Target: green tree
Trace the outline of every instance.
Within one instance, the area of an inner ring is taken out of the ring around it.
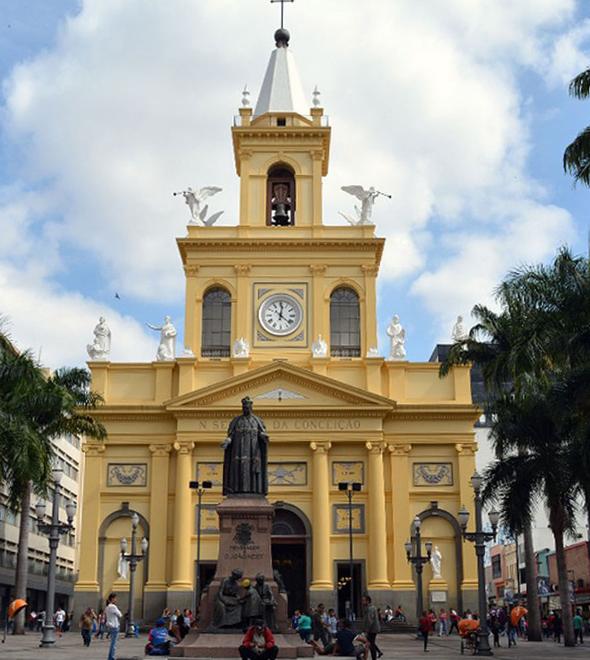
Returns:
[[[29,352],[17,353],[5,333],[0,332],[0,482],[7,491],[9,508],[21,512],[14,596],[26,598],[29,536],[29,515],[32,491],[42,495],[46,494],[48,480],[54,455],[52,440],[67,433],[101,439],[106,434],[103,426],[92,418],[89,413],[100,401],[100,397],[90,390],[90,375],[85,369],[61,369],[48,376],[34,360]],[[17,619],[16,632],[24,632],[24,613]],[[53,604],[48,604],[47,613],[51,611]]]
[[[476,362],[481,366],[493,400],[491,405],[498,418],[493,434],[497,458],[503,463],[488,474],[491,484],[497,486],[506,521],[516,531],[526,531],[535,499],[541,497],[549,508],[558,564],[561,568],[560,588],[564,617],[564,639],[568,645],[573,644],[573,635],[563,543],[563,533],[573,525],[571,504],[579,492],[584,492],[586,509],[590,509],[590,460],[588,411],[590,396],[590,267],[587,259],[573,257],[567,249],[561,249],[551,265],[520,268],[509,274],[496,292],[501,311],[496,313],[482,306],[476,306],[473,312],[478,322],[471,330],[468,340],[453,345],[446,364],[441,366],[441,373],[446,373],[452,364]],[[545,414],[546,427],[536,426],[537,436],[526,423],[529,408],[534,405],[537,415]],[[527,552],[527,590],[530,596],[534,567],[532,550]],[[511,474],[516,479],[513,493],[501,480],[511,467],[518,471]],[[536,478],[527,487],[527,467],[536,463]],[[553,456],[552,473],[542,471],[543,460],[551,461]]]
[[[585,128],[565,150],[563,158],[563,166],[565,171],[574,177],[575,182],[580,181],[590,187],[590,126]],[[579,99],[586,99],[590,94],[590,69],[586,69],[572,80],[569,86],[569,94]]]
[[[496,460],[484,471],[485,484],[484,498],[498,500],[503,520],[517,533],[522,532],[529,526],[535,505],[543,500],[549,511],[549,521],[555,544],[559,587],[562,604],[565,645],[575,646],[564,544],[564,533],[574,531],[578,485],[571,457],[571,438],[567,416],[562,415],[560,385],[556,385],[547,391],[505,395],[495,402],[494,409],[497,417],[492,429],[495,445]],[[527,566],[527,577],[534,578],[534,564]],[[538,612],[538,601],[528,606]]]

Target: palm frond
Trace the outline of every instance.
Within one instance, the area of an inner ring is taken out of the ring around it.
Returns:
[[[570,95],[580,99],[587,98],[590,94],[590,67],[572,79],[569,85],[569,91]]]
[[[582,181],[586,185],[590,186],[590,126],[581,131],[572,143],[566,147],[563,157],[563,167],[565,172],[571,174],[574,178],[574,182]]]

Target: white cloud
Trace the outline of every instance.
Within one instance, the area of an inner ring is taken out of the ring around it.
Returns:
[[[586,19],[557,38],[549,54],[549,60],[546,72],[546,76],[549,83],[556,86],[567,86],[575,76],[590,66],[590,19]]]
[[[76,293],[70,293],[54,289],[40,280],[23,276],[17,270],[0,264],[0,314],[8,319],[6,329],[20,350],[30,349],[36,357],[40,355],[42,363],[51,367],[80,365],[87,360],[86,343],[92,343],[92,331],[100,315],[105,316],[112,333],[111,357],[113,361],[148,361],[153,360],[157,346],[157,338],[147,336],[137,321]]]
[[[570,67],[569,49],[550,42],[556,32],[576,49],[582,42],[588,27],[571,28],[576,6],[574,0],[455,0],[427,3],[378,0],[362,3],[329,1],[286,8],[294,52],[308,92],[318,82],[333,128],[331,172],[325,184],[325,222],[340,222],[337,211],[351,209],[351,198],[339,190],[345,184],[373,185],[393,195],[393,200],[379,199],[374,214],[379,234],[389,238],[383,262],[383,278],[418,277],[412,290],[440,321],[450,314],[436,298],[450,296],[448,305],[472,306],[515,261],[543,259],[571,229],[571,219],[564,211],[544,204],[544,192],[526,173],[530,137],[517,75],[522,68],[533,70],[553,58],[555,72]],[[69,245],[82,246],[102,265],[102,284],[129,296],[155,301],[180,298],[184,280],[173,237],[183,232],[188,210],[171,192],[187,185],[222,185],[225,191],[214,199],[215,210],[225,208],[224,223],[237,223],[238,200],[229,129],[245,81],[256,96],[271,48],[276,9],[252,0],[239,3],[153,0],[85,0],[81,12],[63,25],[54,48],[17,67],[4,85],[6,100],[4,128],[24,153],[24,183],[0,199],[0,229],[30,271],[34,257],[21,246],[38,236],[51,238],[52,251],[44,276],[58,269]],[[548,230],[544,239],[503,244],[534,228],[536,221]],[[480,263],[484,245],[490,248],[489,263]],[[53,211],[51,226],[41,222],[50,206]],[[23,197],[20,189],[41,188],[40,192]],[[86,300],[89,319],[96,317],[92,301]],[[457,237],[465,241],[460,250],[455,249]],[[434,256],[441,267],[428,267]],[[0,246],[0,261],[9,253]]]

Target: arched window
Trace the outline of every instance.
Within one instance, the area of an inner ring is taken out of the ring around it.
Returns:
[[[231,297],[227,290],[217,287],[208,290],[204,296],[202,308],[202,332],[201,353],[202,357],[230,357],[231,331]]]
[[[272,226],[286,226],[295,224],[295,178],[293,170],[288,166],[284,164],[279,164],[269,168],[267,179],[267,225]]]
[[[360,357],[360,311],[358,295],[352,288],[341,287],[333,290],[330,300],[331,355],[337,357]]]

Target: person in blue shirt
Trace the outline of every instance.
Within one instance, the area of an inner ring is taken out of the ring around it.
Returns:
[[[171,642],[165,619],[160,617],[156,622],[154,627],[150,630],[148,637],[148,644],[146,645],[145,652],[147,656],[168,656],[170,651]]]

